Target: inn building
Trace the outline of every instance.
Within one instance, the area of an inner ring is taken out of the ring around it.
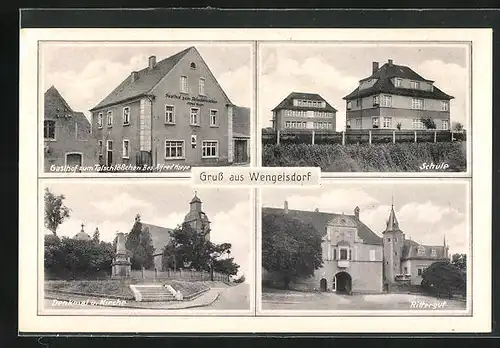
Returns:
[[[51,166],[80,166],[85,165],[94,166],[95,162],[96,151],[91,132],[91,124],[82,112],[74,111],[56,88],[55,86],[51,86],[44,94],[44,121],[43,125],[44,145],[43,151],[44,161],[44,171],[49,173]]]
[[[436,129],[446,130],[450,129],[450,102],[454,97],[445,93],[435,85],[435,81],[423,77],[408,66],[395,64],[391,58],[379,68],[379,62],[373,62],[371,75],[360,80],[357,88],[343,98],[346,102],[346,124],[349,129],[408,129],[415,130],[426,129],[423,119],[431,119],[436,125]]]
[[[325,129],[336,130],[336,114],[337,110],[332,106],[322,97],[318,94],[297,92],[292,92],[272,110],[272,128],[276,131],[291,129]]]
[[[401,230],[392,205],[384,231],[380,235],[376,233],[368,226],[362,222],[360,208],[356,206],[352,214],[321,212],[317,209],[313,211],[293,210],[288,208],[288,204],[285,200],[284,208],[263,208],[263,215],[281,213],[313,225],[315,229],[322,237],[321,247],[323,264],[321,268],[315,270],[312,276],[297,279],[290,284],[290,288],[298,290],[347,292],[376,293],[393,290],[395,286],[402,284],[419,285],[422,280],[421,276],[423,271],[434,262],[442,260],[449,260],[446,242],[441,246],[423,245],[406,238]],[[262,269],[262,281],[277,284],[282,284],[283,280],[279,274]]]
[[[229,165],[235,162],[245,162],[248,156],[249,132],[238,132],[236,136],[233,128],[236,106],[230,100],[195,47],[190,47],[158,62],[155,56],[151,56],[143,69],[131,72],[117,87],[91,110],[93,131],[96,138],[96,147],[99,163],[104,165],[125,164],[139,165],[178,164],[196,166],[206,166]],[[239,117],[249,117],[249,113],[244,115]]]

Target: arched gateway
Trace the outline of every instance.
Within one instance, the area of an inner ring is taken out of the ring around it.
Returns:
[[[352,291],[352,278],[347,272],[343,271],[338,273],[334,276],[333,283],[334,284],[333,289],[338,293],[343,293],[350,294]]]

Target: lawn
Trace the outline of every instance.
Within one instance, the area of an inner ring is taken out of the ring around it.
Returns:
[[[45,290],[52,290],[61,291],[78,294],[85,294],[91,296],[116,296],[130,299],[134,298],[133,294],[129,287],[129,282],[117,280],[77,280],[73,281],[45,281]]]

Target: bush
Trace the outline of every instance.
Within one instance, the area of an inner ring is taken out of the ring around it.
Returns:
[[[466,280],[465,273],[445,260],[441,262],[436,262],[432,264],[423,272],[421,285],[423,290],[428,293],[438,297],[452,297],[452,295],[458,295],[465,296],[466,292]]]
[[[263,145],[262,156],[263,166],[274,167],[320,167],[322,171],[333,172],[359,172],[388,171],[395,172],[420,171],[419,167],[424,163],[433,163],[437,165],[443,162],[449,165],[448,171],[458,172],[466,170],[466,142],[442,142],[440,143],[418,143],[374,144],[349,144],[345,145],[335,144],[297,144]]]

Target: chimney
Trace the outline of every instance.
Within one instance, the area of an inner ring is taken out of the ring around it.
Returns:
[[[153,69],[155,67],[156,63],[156,55],[155,57],[154,55],[149,57],[149,70]]]
[[[315,212],[319,212],[319,208],[315,208],[314,212],[315,210]]]
[[[286,201],[284,201],[284,213],[287,214],[288,212],[288,202]]]
[[[374,74],[379,68],[379,63],[377,62],[372,62],[372,73]]]
[[[131,81],[134,82],[137,80],[138,75],[137,71],[133,71],[131,74]]]
[[[388,65],[391,66],[393,65],[393,60],[392,59],[388,59]]]
[[[360,209],[357,205],[354,210],[354,214],[356,219],[359,220],[359,217]]]

